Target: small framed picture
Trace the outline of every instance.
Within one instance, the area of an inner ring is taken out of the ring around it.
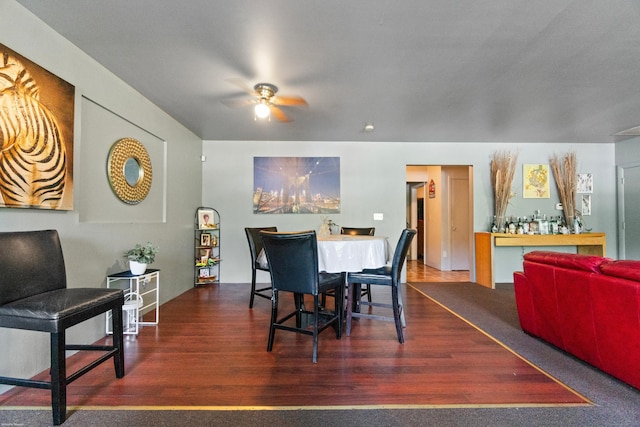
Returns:
[[[199,209],[198,212],[198,216],[199,228],[204,229],[211,228],[215,228],[215,223],[214,214],[213,210],[207,209]]]
[[[210,233],[202,233],[200,237],[200,245],[203,246],[211,246],[212,236]]]
[[[577,179],[576,189],[576,193],[586,193],[588,194],[593,193],[593,173],[579,173]]]
[[[207,263],[210,257],[211,253],[211,249],[207,249],[209,248],[205,249],[200,249],[199,253],[200,261],[200,262],[205,263]]]
[[[591,195],[589,194],[582,194],[581,197],[581,211],[582,215],[586,216],[591,215]]]

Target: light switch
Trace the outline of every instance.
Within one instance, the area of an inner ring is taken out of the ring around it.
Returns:
[[[383,213],[374,213],[373,216],[373,220],[375,221],[379,221],[383,220]]]

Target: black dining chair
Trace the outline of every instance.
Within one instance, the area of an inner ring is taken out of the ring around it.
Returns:
[[[341,234],[346,235],[363,235],[374,236],[375,232],[375,227],[353,228],[355,227],[341,227]],[[365,296],[366,294],[368,302],[372,302],[372,298],[371,289],[368,284],[361,285],[361,295]]]
[[[272,309],[267,351],[272,351],[276,328],[284,330],[313,336],[313,352],[312,359],[313,363],[317,363],[318,341],[318,334],[330,326],[335,327],[337,340],[341,338],[342,332],[342,314],[344,298],[344,281],[341,273],[318,272],[318,253],[316,234],[314,230],[298,232],[277,232],[261,231],[260,234],[269,264],[272,284]],[[286,291],[303,297],[310,294],[313,298],[313,311],[305,309],[304,305],[296,301],[295,308],[292,312],[281,317],[278,314],[279,292]],[[336,294],[334,312],[324,310],[320,313],[319,296],[329,290],[333,290]],[[295,317],[295,325],[287,321]],[[310,328],[305,320],[312,322]]]
[[[348,296],[347,307],[346,330],[347,336],[350,336],[353,317],[395,321],[398,342],[404,343],[401,315],[403,309],[400,288],[401,272],[412,240],[416,233],[414,229],[404,229],[396,246],[391,265],[375,269],[366,269],[361,272],[353,273],[347,273]],[[371,302],[361,302],[360,288],[362,284],[386,286],[391,288],[391,303]],[[371,313],[364,313],[360,306],[366,306],[392,308],[394,317],[383,316]]]
[[[249,308],[253,308],[254,297],[257,296],[267,299],[271,299],[271,285],[257,289],[256,288],[256,282],[257,270],[269,272],[268,264],[261,261],[259,257],[263,249],[262,242],[260,238],[260,231],[277,231],[277,227],[272,226],[270,227],[260,227],[252,228],[246,227],[245,231],[250,250],[252,274]]]

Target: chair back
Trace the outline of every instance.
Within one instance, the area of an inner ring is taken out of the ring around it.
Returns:
[[[62,250],[57,230],[42,230],[40,231],[14,232],[0,232],[0,306],[23,298],[54,290],[66,288],[66,273]]]
[[[416,235],[417,231],[413,229],[404,229],[402,232],[398,242],[396,246],[392,262],[392,278],[399,283],[401,273],[412,239]]]
[[[341,234],[346,235],[364,235],[373,236],[375,232],[375,227],[356,228],[352,227],[341,227]]]
[[[270,268],[273,290],[318,295],[318,283],[319,279],[318,266],[318,253],[316,234],[314,230],[298,232],[277,232],[261,231],[260,234]]]
[[[260,231],[264,230],[267,231],[277,232],[277,227],[273,226],[269,227],[260,227],[252,228],[246,227],[245,231],[249,246],[251,258],[252,266],[254,269],[257,265],[257,259],[259,255],[263,248],[262,241],[260,237]]]

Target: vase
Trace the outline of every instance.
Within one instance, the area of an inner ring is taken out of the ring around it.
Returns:
[[[130,270],[133,275],[141,275],[145,273],[147,266],[147,264],[138,262],[136,261],[130,260],[129,262],[129,266]]]
[[[507,232],[506,227],[506,220],[504,215],[497,215],[496,218],[496,223],[498,230],[499,233],[505,233]]]

